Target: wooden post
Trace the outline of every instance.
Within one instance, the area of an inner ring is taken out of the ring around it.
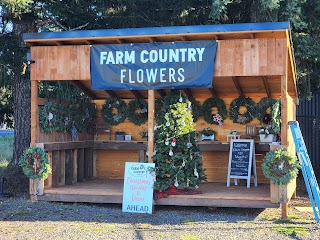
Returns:
[[[38,82],[33,80],[31,82],[31,141],[30,145],[32,146],[37,142],[38,138]]]
[[[155,99],[154,90],[148,90],[148,162],[151,163],[154,150],[154,113]]]
[[[281,122],[282,120],[281,127],[281,145],[289,146],[288,145],[288,114],[288,66],[289,62],[288,55],[288,46],[286,46],[286,60],[285,64],[286,66],[286,70],[285,75],[281,76]],[[279,186],[279,196],[281,204],[282,211],[281,218],[283,219],[287,219],[288,217],[288,205],[287,190],[287,186]]]

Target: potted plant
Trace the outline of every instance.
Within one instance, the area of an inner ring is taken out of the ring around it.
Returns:
[[[276,140],[276,135],[274,131],[270,125],[266,125],[268,126],[262,126],[259,131],[260,141],[261,142],[275,142]]]
[[[140,132],[140,135],[141,139],[148,139],[148,131],[144,129],[143,128]]]
[[[203,141],[205,140],[214,141],[214,139],[215,131],[210,128],[205,128],[201,131],[200,132],[200,140]]]

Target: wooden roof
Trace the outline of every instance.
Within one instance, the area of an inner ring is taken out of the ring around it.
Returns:
[[[287,69],[288,81],[288,91],[290,95],[297,97],[296,77],[294,57],[290,33],[290,27],[288,22],[274,22],[270,23],[255,23],[212,25],[190,26],[178,26],[146,28],[117,29],[95,30],[89,30],[58,32],[24,33],[24,41],[32,47],[30,49],[45,46],[85,46],[97,44],[113,44],[136,43],[163,42],[186,41],[207,40],[211,39],[222,40],[248,40],[247,42],[256,39],[260,41],[267,39],[283,39],[285,44],[288,45],[286,54],[289,58]],[[186,89],[184,90],[187,95],[196,95],[202,93],[212,94],[221,97],[227,96],[236,97],[240,95],[262,97],[266,96],[273,97],[279,97],[281,94],[281,82],[279,73],[273,75],[269,73],[255,76],[251,75],[245,75],[245,72],[238,75],[216,75],[216,70],[212,89]],[[69,78],[75,85],[81,89],[88,95],[94,99],[103,99],[116,96],[129,99],[142,97],[147,99],[147,91],[121,90],[123,91],[95,91],[91,89],[91,81],[87,77],[84,79],[80,79]],[[164,97],[169,90],[160,90],[156,92],[156,97]],[[46,78],[40,80],[67,80],[56,78],[50,79]],[[274,69],[277,68],[275,58]],[[254,57],[250,61],[254,61]],[[256,64],[252,62],[250,64]]]

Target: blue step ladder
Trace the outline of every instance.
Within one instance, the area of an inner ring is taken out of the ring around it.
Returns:
[[[316,222],[319,222],[319,217],[320,195],[318,183],[316,179],[310,159],[308,154],[302,134],[299,125],[300,124],[296,121],[289,121],[289,125],[294,141],[296,149],[296,151],[301,167],[304,179],[308,193],[309,197],[313,210]]]

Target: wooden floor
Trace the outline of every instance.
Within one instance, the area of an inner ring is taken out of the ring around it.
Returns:
[[[248,188],[245,186],[234,186],[226,187],[226,183],[202,183],[199,189],[203,194],[189,195],[171,195],[167,198],[158,199],[155,203],[155,205],[166,205],[189,206],[201,206],[224,207],[262,208],[270,208],[279,207],[279,204],[270,203],[270,185],[266,184],[261,184],[257,187],[252,186]],[[43,196],[37,196],[37,199],[41,201],[83,202],[98,203],[122,203],[123,180],[116,180],[96,179],[94,180],[55,188],[45,189]]]

